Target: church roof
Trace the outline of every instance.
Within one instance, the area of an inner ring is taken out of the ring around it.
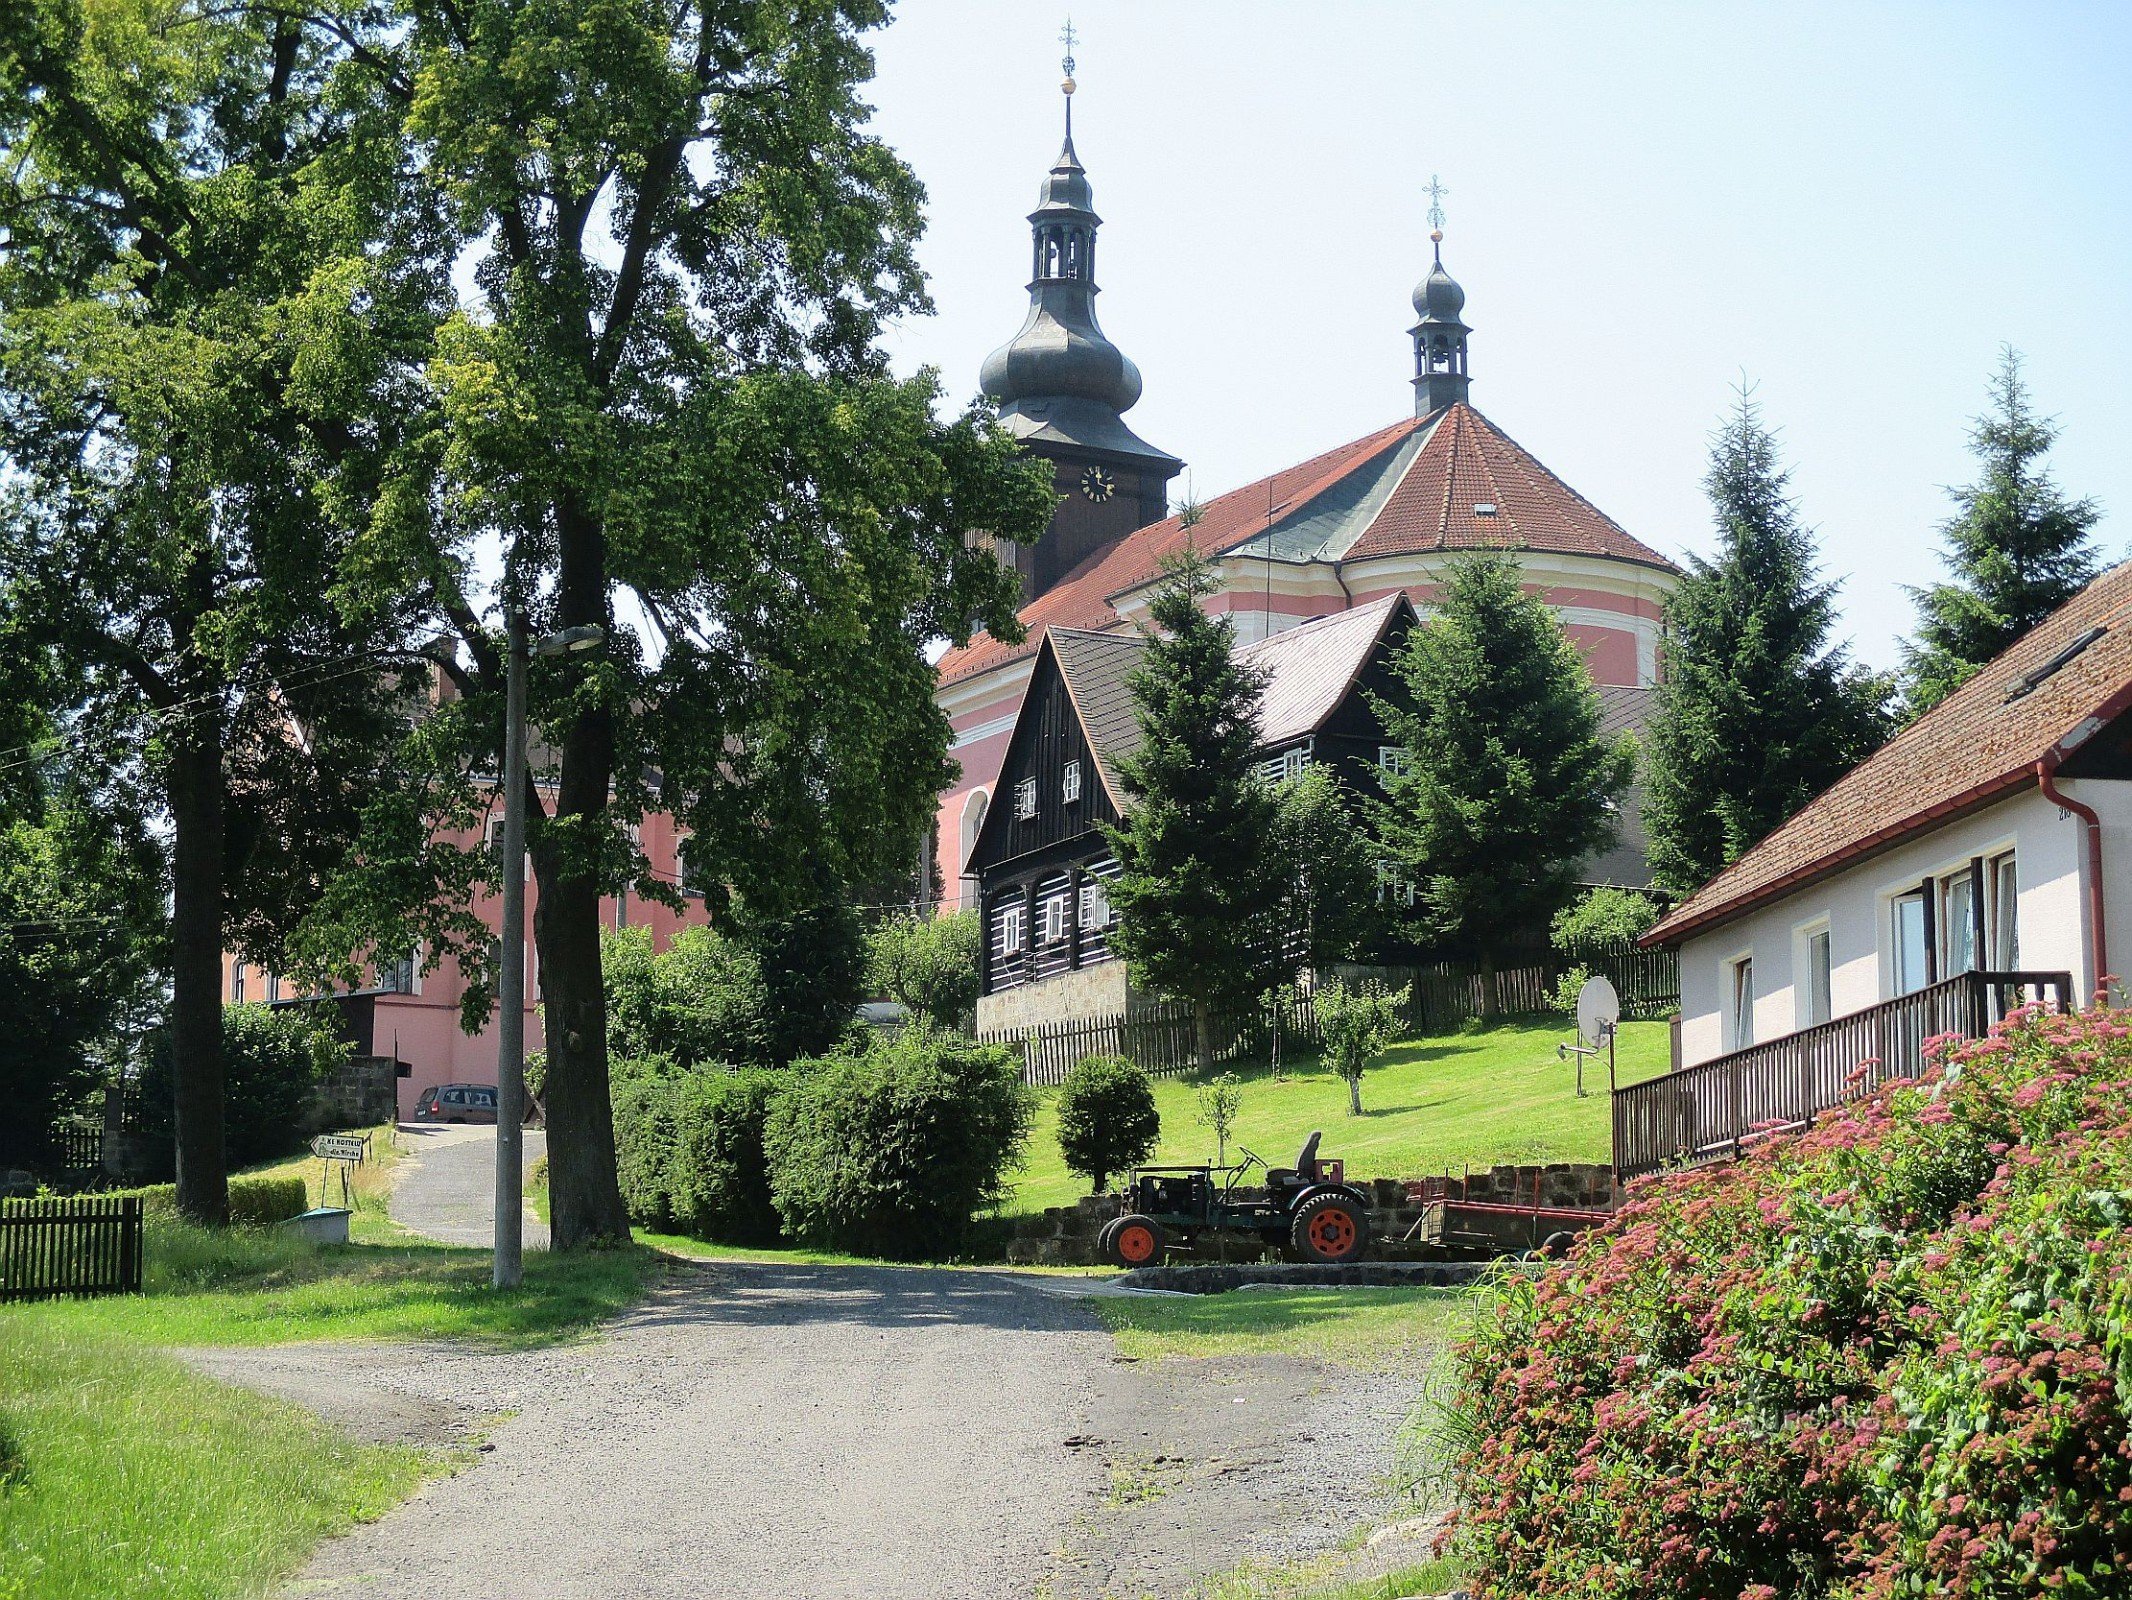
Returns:
[[[1621,529],[1472,407],[1458,402],[1424,417],[1408,419],[1214,499],[1191,528],[1175,517],[1150,525],[1094,553],[1062,581],[1021,609],[1026,641],[1012,646],[984,634],[941,658],[939,681],[951,683],[1032,654],[1045,628],[1115,629],[1123,625],[1115,601],[1160,577],[1163,562],[1194,546],[1205,556],[1257,555],[1292,563],[1362,560],[1414,553],[1492,548],[1530,549],[1615,559],[1671,571],[1671,562]]]

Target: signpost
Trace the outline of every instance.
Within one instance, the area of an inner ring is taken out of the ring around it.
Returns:
[[[312,1140],[312,1153],[322,1162],[320,1204],[325,1206],[331,1174],[337,1163],[344,1204],[353,1209],[350,1170],[367,1158],[368,1135],[320,1134]]]

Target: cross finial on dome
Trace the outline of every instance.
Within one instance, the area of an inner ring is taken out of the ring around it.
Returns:
[[[1072,147],[1072,97],[1077,87],[1074,76],[1076,65],[1073,49],[1079,38],[1069,16],[1059,36],[1064,52],[1062,59],[1063,77],[1061,88],[1065,106],[1065,135],[1066,149],[1070,154]]]
[[[1430,180],[1424,191],[1430,196],[1431,203],[1426,214],[1431,230],[1430,238],[1439,261],[1445,214],[1441,205],[1442,198],[1450,192],[1437,175],[1432,173]]]

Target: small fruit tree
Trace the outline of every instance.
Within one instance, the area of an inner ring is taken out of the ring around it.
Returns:
[[[1197,1096],[1198,1118],[1202,1125],[1213,1130],[1217,1138],[1217,1165],[1226,1165],[1226,1142],[1234,1126],[1242,1098],[1242,1086],[1235,1073],[1225,1071],[1206,1081],[1200,1088]]]
[[[1410,985],[1393,992],[1376,979],[1349,986],[1335,979],[1321,987],[1315,1000],[1325,1059],[1350,1087],[1350,1115],[1362,1113],[1360,1084],[1364,1073],[1399,1035],[1399,1012],[1409,999]]]
[[[1159,1137],[1159,1116],[1148,1074],[1133,1062],[1118,1056],[1089,1056],[1072,1068],[1061,1090],[1058,1107],[1058,1141],[1067,1168],[1090,1179],[1093,1192],[1100,1193],[1111,1176],[1129,1169],[1152,1152]]]

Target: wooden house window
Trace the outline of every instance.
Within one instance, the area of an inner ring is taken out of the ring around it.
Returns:
[[[1376,897],[1379,904],[1387,903],[1409,908],[1416,904],[1416,886],[1401,864],[1386,859],[1376,862]]]
[[[1105,885],[1099,880],[1091,880],[1083,883],[1080,889],[1080,926],[1085,932],[1107,928],[1111,921],[1113,913],[1109,904]]]
[[[1020,902],[1013,902],[1002,908],[1000,924],[1001,928],[1000,943],[1002,954],[1019,954],[1025,947],[1024,907]]]
[[[1069,760],[1064,764],[1061,783],[1062,801],[1067,804],[1076,803],[1080,797],[1082,781],[1081,764],[1078,760]]]
[[[1301,744],[1282,751],[1261,763],[1261,771],[1268,782],[1276,785],[1291,782],[1300,778],[1311,764],[1313,757],[1313,741],[1307,740]]]
[[[1378,747],[1378,767],[1383,774],[1394,777],[1407,775],[1412,769],[1412,754],[1405,746],[1385,744]]]
[[[1033,819],[1037,814],[1037,785],[1035,777],[1027,777],[1017,782],[1015,789],[1015,816],[1021,820]]]

